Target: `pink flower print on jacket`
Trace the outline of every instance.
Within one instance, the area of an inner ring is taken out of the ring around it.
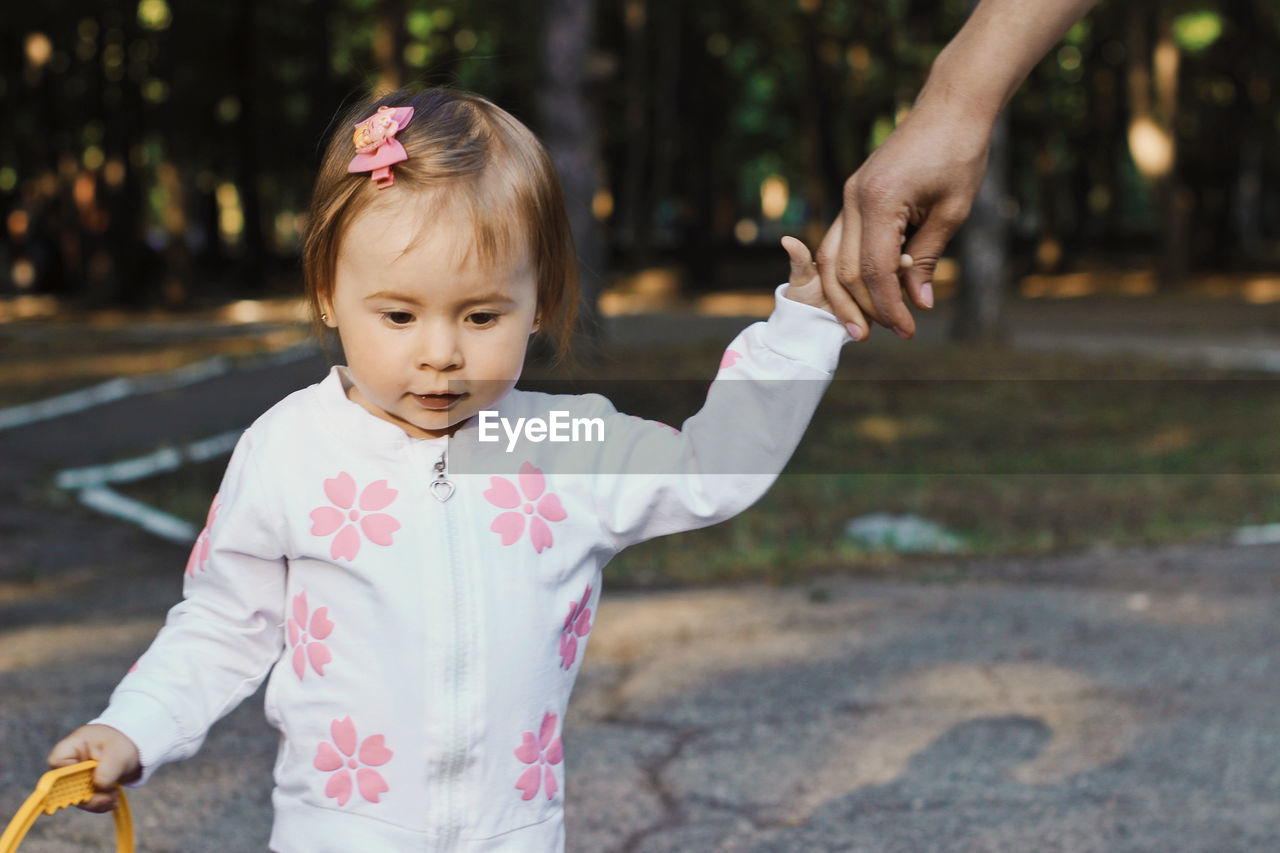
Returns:
[[[193,578],[197,570],[203,571],[209,558],[211,549],[210,540],[210,530],[220,508],[219,497],[215,495],[208,512],[205,526],[197,538],[190,555],[186,567],[186,575]]]
[[[742,354],[732,349],[727,349],[722,357],[722,360],[719,366],[719,370],[723,370],[734,366],[738,360],[742,358]]]
[[[332,633],[335,624],[327,618],[328,607],[319,607],[313,613],[309,613],[306,595],[304,591],[293,598],[293,615],[288,622],[289,643],[294,647],[292,659],[293,667],[300,680],[304,678],[308,661],[318,676],[324,676],[323,667],[332,660],[332,653],[322,641]]]
[[[504,546],[512,545],[522,537],[526,525],[525,516],[531,516],[528,523],[530,541],[536,552],[540,553],[553,545],[552,533],[546,522],[561,522],[568,516],[556,495],[545,491],[545,480],[542,470],[525,461],[518,470],[519,490],[510,480],[496,476],[491,477],[491,487],[482,494],[494,506],[512,511],[502,513],[495,518],[490,527],[491,531],[498,533]]]
[[[332,773],[325,787],[325,796],[337,799],[339,806],[345,806],[353,791],[352,770],[355,777],[354,787],[367,802],[378,803],[381,794],[388,791],[389,787],[379,772],[369,768],[384,766],[394,754],[384,746],[384,735],[374,735],[364,740],[357,751],[357,729],[350,716],[342,720],[334,720],[331,724],[332,743],[320,742],[313,764],[317,770]]]
[[[578,638],[587,636],[591,629],[591,610],[588,606],[591,594],[591,586],[587,585],[580,601],[571,603],[568,615],[565,620],[560,641],[560,653],[562,660],[561,664],[563,669],[568,670],[576,659],[578,643]]]
[[[388,487],[386,480],[375,481],[360,492],[358,510],[356,504],[357,483],[352,476],[342,471],[337,477],[323,481],[325,494],[334,505],[317,508],[309,514],[313,522],[311,533],[317,536],[327,536],[337,531],[330,548],[331,558],[355,560],[361,546],[361,530],[372,543],[384,546],[392,545],[392,536],[402,525],[392,516],[376,511],[384,509],[396,499],[398,492]]]
[[[551,800],[558,789],[558,784],[553,768],[563,760],[562,739],[555,735],[557,715],[548,711],[544,716],[539,733],[536,737],[532,731],[523,732],[522,745],[515,750],[515,756],[522,762],[529,765],[520,776],[515,787],[523,792],[522,799],[526,801],[533,799],[544,782],[547,800]]]

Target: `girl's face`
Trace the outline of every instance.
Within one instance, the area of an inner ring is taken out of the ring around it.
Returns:
[[[479,263],[464,216],[436,215],[425,228],[419,208],[408,197],[375,205],[351,223],[338,252],[332,301],[322,303],[328,326],[338,329],[353,384],[347,396],[375,415],[399,426],[412,438],[431,438],[449,435],[480,410],[490,409],[516,383],[522,368],[529,337],[536,329],[537,289],[534,270],[527,249],[488,267]]]

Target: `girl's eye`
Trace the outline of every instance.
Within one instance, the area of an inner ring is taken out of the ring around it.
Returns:
[[[493,324],[498,318],[497,313],[487,312],[477,312],[468,316],[469,321],[474,325],[479,326],[488,326]]]
[[[402,326],[410,324],[413,320],[413,315],[407,312],[401,311],[387,311],[382,314],[383,318],[391,324],[395,326]]]

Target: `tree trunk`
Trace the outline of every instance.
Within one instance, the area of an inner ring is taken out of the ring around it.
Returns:
[[[956,339],[974,341],[997,341],[1003,336],[1003,308],[1008,282],[1009,217],[1006,211],[1010,154],[1008,116],[1003,113],[997,120],[993,129],[987,171],[968,220],[960,233],[961,277],[958,303],[951,335]]]
[[[672,195],[672,178],[679,154],[679,131],[681,120],[680,101],[682,44],[684,33],[684,18],[687,8],[680,0],[664,0],[656,5],[659,12],[657,30],[663,34],[656,47],[656,63],[653,88],[654,164],[650,197],[652,205],[648,215],[649,246],[652,246],[652,234],[658,223],[656,213]],[[665,229],[670,229],[673,222],[661,222]]]
[[[236,63],[236,94],[241,106],[236,126],[237,152],[237,183],[243,219],[239,290],[248,295],[258,295],[265,289],[264,272],[265,246],[262,223],[262,211],[258,182],[260,167],[258,147],[268,143],[256,120],[257,66],[254,40],[255,22],[255,0],[240,0],[233,36],[234,52],[238,59]]]
[[[646,36],[648,12],[646,0],[625,0],[623,6],[625,37],[626,149],[616,239],[626,246],[630,265],[635,268],[648,263],[651,210],[648,197],[647,167],[650,147],[648,97],[647,40]]]
[[[1003,336],[1003,306],[1009,278],[1008,265],[1009,225],[1006,204],[1011,155],[1010,148],[1009,118],[1007,112],[999,116],[992,130],[987,170],[967,222],[960,233],[961,272],[958,304],[952,327],[952,337],[958,340],[995,342]],[[971,1],[970,12],[977,3]]]
[[[108,156],[116,158],[124,165],[121,186],[108,198],[110,220],[105,240],[111,255],[101,293],[110,304],[145,304],[149,272],[146,256],[144,209],[145,189],[140,168],[131,160],[131,144],[145,137],[146,129],[138,85],[126,73],[116,84],[117,99],[109,105],[106,137]],[[136,14],[130,14],[129,3],[110,4],[102,22],[109,28],[113,11],[119,10],[117,19],[125,22],[120,44],[127,46],[136,35]],[[105,83],[104,93],[112,87]]]
[[[1157,264],[1158,287],[1165,290],[1179,287],[1185,280],[1188,263],[1188,225],[1193,202],[1192,194],[1177,181],[1175,128],[1179,55],[1171,33],[1171,19],[1146,2],[1131,3],[1128,26],[1129,65],[1127,70],[1130,116],[1129,142],[1131,153],[1140,173],[1150,181],[1154,192],[1160,254]],[[1154,51],[1149,47],[1157,19],[1160,33]]]
[[[314,69],[308,81],[310,133],[308,139],[319,140],[324,138],[333,116],[340,111],[339,105],[343,94],[335,83],[331,65],[333,50],[332,22],[333,18],[333,0],[315,0],[310,17],[313,22],[309,56]],[[308,164],[313,170],[318,169],[322,150],[320,145],[314,143],[308,151],[310,156]]]
[[[586,68],[592,28],[593,0],[544,0],[542,11],[541,52],[542,71],[539,98],[542,136],[561,179],[579,257],[581,292],[578,338],[596,339],[600,333],[597,303],[602,283],[604,252],[598,224],[593,214],[592,203],[597,188],[599,141],[594,117],[586,93]]]
[[[1262,262],[1264,245],[1262,224],[1264,151],[1256,128],[1251,128],[1252,132],[1243,134],[1232,201],[1232,233],[1236,243],[1235,260],[1246,265],[1253,265]]]
[[[1162,231],[1160,261],[1158,265],[1159,284],[1164,289],[1180,289],[1186,282],[1189,264],[1190,222],[1195,200],[1192,191],[1181,183],[1178,174],[1177,116],[1180,57],[1179,50],[1173,38],[1171,16],[1163,12],[1159,14],[1160,34],[1153,57],[1157,118],[1168,134],[1170,149],[1170,166],[1158,183],[1157,201],[1161,214]]]
[[[404,0],[385,0],[376,19],[373,46],[374,60],[378,70],[379,79],[377,86],[379,92],[388,92],[397,89],[405,84],[406,78],[404,59],[404,49],[406,45],[405,6]]]
[[[838,213],[834,201],[845,176],[840,169],[832,117],[840,112],[833,106],[830,94],[835,88],[826,70],[823,57],[824,45],[820,24],[824,12],[822,0],[809,0],[800,4],[802,46],[805,66],[805,83],[803,91],[795,94],[800,98],[806,167],[804,195],[808,222],[806,241],[815,246],[819,244],[832,218]]]

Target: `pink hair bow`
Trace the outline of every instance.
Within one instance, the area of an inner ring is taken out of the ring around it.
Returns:
[[[390,167],[394,164],[407,160],[408,156],[404,148],[395,138],[396,133],[408,125],[414,114],[414,107],[397,107],[381,106],[374,115],[356,125],[353,140],[357,153],[348,166],[348,173],[371,171],[371,178],[381,190],[395,183]]]

